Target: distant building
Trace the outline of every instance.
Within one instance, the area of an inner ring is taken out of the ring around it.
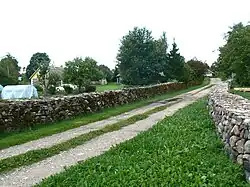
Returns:
[[[208,69],[206,73],[205,74],[206,77],[213,77],[213,72],[212,71]]]
[[[38,75],[39,77],[39,67],[30,77],[29,79],[32,86],[33,85],[39,84]]]
[[[39,74],[39,70],[40,72],[39,67],[30,77],[29,79],[32,86],[33,85],[39,84],[39,78],[38,80]],[[54,72],[58,74],[59,76],[60,74],[61,80],[63,77],[63,73],[64,69],[63,67],[59,67],[51,66],[50,69],[49,73],[50,72]],[[63,84],[62,79],[61,81],[60,79],[61,84]]]

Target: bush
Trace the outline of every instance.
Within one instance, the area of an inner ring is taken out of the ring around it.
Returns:
[[[39,85],[35,85],[35,87],[37,90],[37,92],[43,92],[43,87]]]
[[[56,87],[56,94],[61,95],[65,95],[66,93],[64,88],[62,87]]]
[[[63,85],[64,91],[65,89],[66,94],[72,94],[73,92],[73,88],[67,85],[65,85],[64,87]]]
[[[91,92],[95,92],[96,90],[96,86],[92,85],[87,85],[89,86],[85,86],[85,92],[89,92],[87,93]]]
[[[49,86],[48,91],[49,94],[54,95],[56,92],[56,88],[53,86]]]

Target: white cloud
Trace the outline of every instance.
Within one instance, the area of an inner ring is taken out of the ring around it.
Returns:
[[[167,0],[109,0],[105,1],[101,0],[21,0],[10,0],[6,1],[2,0],[0,4],[1,9],[0,14],[0,21],[1,25],[0,36],[0,56],[4,56],[8,51],[19,60],[21,66],[26,66],[29,62],[30,57],[36,52],[46,52],[55,63],[57,65],[62,65],[65,61],[70,60],[77,56],[91,56],[99,62],[113,68],[115,64],[115,59],[122,36],[135,26],[144,26],[153,31],[154,37],[159,37],[162,32],[166,30],[170,42],[174,36],[182,54],[187,59],[193,58],[194,56],[211,64],[218,57],[213,51],[223,44],[223,34],[228,30],[228,26],[241,21],[247,22],[250,15],[248,8],[250,4],[249,0],[212,0],[208,1],[194,0],[177,0],[173,1]]]

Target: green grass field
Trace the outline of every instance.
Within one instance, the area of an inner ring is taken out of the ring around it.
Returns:
[[[50,177],[37,186],[40,186],[112,186],[205,186],[220,186],[224,187],[231,186],[238,187],[249,186],[243,176],[243,172],[240,166],[233,163],[225,153],[222,144],[215,131],[213,123],[206,108],[206,100],[204,99],[179,111],[173,117],[168,117],[159,123],[150,130],[139,135],[133,139],[121,144],[100,156],[90,159],[85,162],[81,162],[77,165],[69,168],[65,171],[59,174]]]
[[[106,85],[98,85],[96,86],[96,90],[97,92],[101,92],[113,90],[118,90],[123,88],[125,86],[121,84],[112,83],[110,83]]]
[[[231,90],[231,93],[239,95],[247,99],[250,99],[250,92],[240,92],[242,91]]]

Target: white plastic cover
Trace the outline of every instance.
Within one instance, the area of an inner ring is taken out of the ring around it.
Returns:
[[[2,99],[22,99],[27,98],[29,99],[35,97],[36,97],[37,99],[38,95],[36,88],[32,85],[13,85],[9,86],[5,86],[2,91],[1,95]]]

